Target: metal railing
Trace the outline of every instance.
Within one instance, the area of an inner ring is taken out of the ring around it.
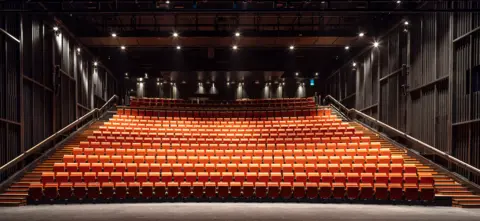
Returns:
[[[350,109],[347,108],[333,97],[328,95],[324,98],[324,102],[330,101],[341,110],[345,112],[345,115],[353,119],[360,117],[372,123],[377,126],[390,131],[399,136],[413,143],[417,144],[426,149],[432,152],[437,156],[439,156],[447,161],[463,168],[476,175],[480,175],[480,169],[477,168],[442,151],[421,141],[416,138],[411,136],[406,133],[395,128],[364,113],[352,108]],[[350,116],[353,115],[353,118]]]
[[[118,95],[114,95],[99,109],[97,108],[93,109],[86,114],[71,123],[53,134],[48,137],[31,148],[24,152],[5,164],[0,167],[0,174],[4,172],[8,169],[16,165],[20,162],[24,160],[29,156],[37,152],[45,145],[53,141],[57,138],[61,136],[79,125],[87,119],[91,119],[87,123],[91,122],[96,120],[107,111],[109,107],[111,107],[114,103],[111,102],[118,100]]]

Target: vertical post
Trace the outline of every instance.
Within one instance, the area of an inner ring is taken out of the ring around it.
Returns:
[[[453,37],[454,13],[450,13],[449,16],[449,37],[448,35],[449,41],[449,45],[448,49],[449,53],[448,56],[449,64],[448,62],[449,67],[448,94],[449,97],[448,102],[447,125],[447,153],[453,155],[453,125],[452,127],[453,121],[453,104],[454,82],[454,63],[453,58],[454,48]],[[449,160],[448,165],[448,169],[451,170],[453,166]],[[453,7],[453,2],[452,5]]]
[[[25,123],[24,114],[23,89],[24,81],[23,83],[24,73],[24,56],[23,58],[24,52],[24,29],[23,31],[24,25],[23,26],[24,21],[24,17],[22,13],[20,16],[20,47],[19,45],[20,51],[20,62],[19,66],[20,70],[19,77],[19,97],[20,105],[19,103],[20,117],[20,151],[22,154],[25,150]]]

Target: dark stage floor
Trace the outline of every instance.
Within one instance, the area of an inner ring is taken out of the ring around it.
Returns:
[[[480,210],[470,209],[463,209],[448,207],[400,206],[380,205],[323,204],[251,203],[149,203],[145,204],[97,204],[75,205],[52,205],[28,206],[13,208],[0,208],[0,220],[11,221],[19,220],[40,221],[58,221],[62,220],[75,221],[94,221],[101,220],[122,221],[143,220],[147,221],[156,220],[182,221],[191,220],[236,220],[240,221],[273,220],[351,220],[359,221],[364,220],[433,220],[437,221],[446,220],[450,221],[457,220],[480,220]]]

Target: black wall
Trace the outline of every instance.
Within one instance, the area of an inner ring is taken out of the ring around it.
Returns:
[[[97,59],[83,47],[79,53],[76,48],[81,47],[65,27],[59,26],[59,32],[54,32],[53,27],[58,23],[53,18],[45,16],[7,14],[9,15],[0,15],[0,27],[8,33],[0,32],[0,165],[4,164],[35,145],[53,133],[59,130],[96,107],[100,106],[118,90],[116,80],[108,70],[102,66],[94,67],[93,62]],[[1,175],[0,180],[16,171],[17,167]],[[52,147],[53,142],[45,147]]]

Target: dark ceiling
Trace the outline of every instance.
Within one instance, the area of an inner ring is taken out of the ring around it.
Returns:
[[[266,73],[318,73],[325,76],[358,51],[372,44],[377,37],[409,15],[436,9],[428,9],[423,7],[427,1],[403,1],[399,4],[393,0],[363,1],[356,0],[340,1],[228,1],[223,0],[179,1],[137,0],[102,0],[96,1],[28,0],[21,7],[10,11],[37,14],[45,13],[52,14],[72,32],[86,46],[97,55],[99,60],[118,75],[122,75],[126,72],[133,76],[142,76],[145,72],[160,76],[164,73],[178,72],[179,73],[209,71],[231,72],[237,74],[243,71]],[[288,50],[290,45],[295,45],[295,50]],[[364,38],[357,35],[361,32],[365,32]],[[171,36],[174,32],[179,33],[178,37]],[[350,45],[349,52],[343,48]],[[238,50],[232,50],[233,45],[237,46]],[[111,33],[116,33],[118,37],[112,37]],[[121,50],[120,46],[125,46],[127,50]],[[240,32],[240,36],[236,37],[235,32]],[[176,46],[181,46],[181,50],[176,50]]]

